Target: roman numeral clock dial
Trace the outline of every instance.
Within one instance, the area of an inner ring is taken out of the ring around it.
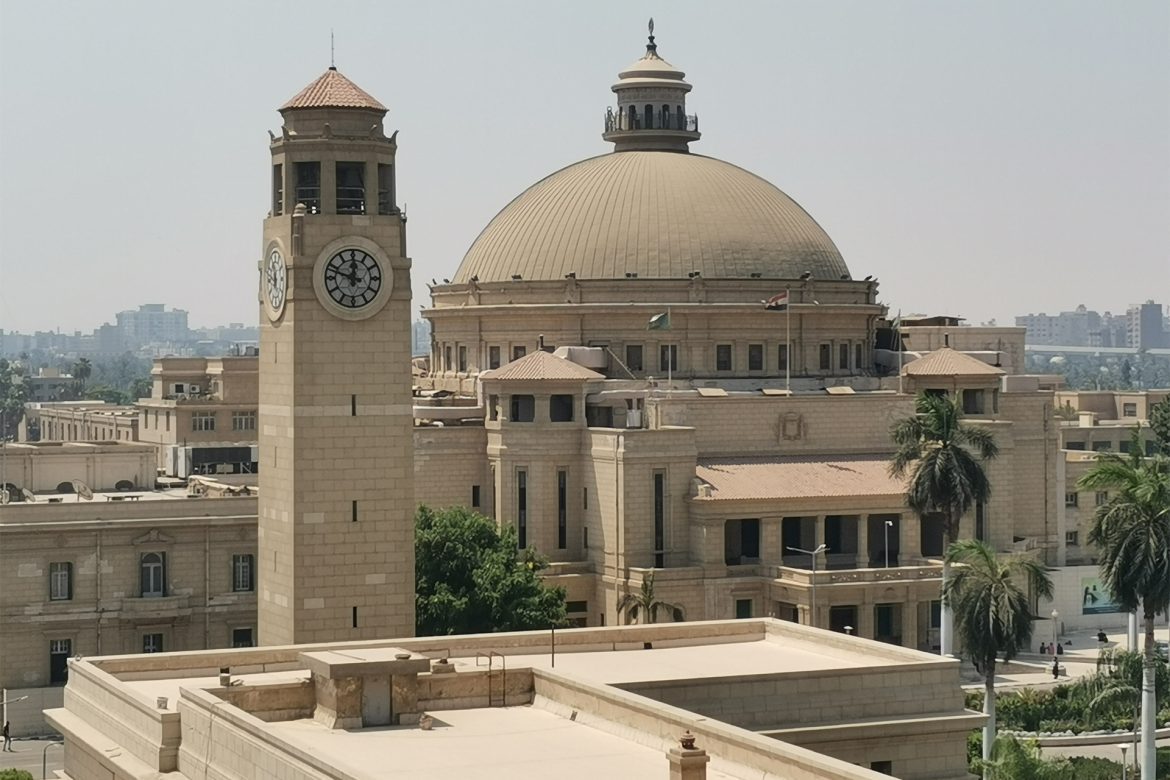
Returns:
[[[343,240],[330,245],[319,257],[314,270],[314,284],[318,298],[328,311],[341,318],[352,320],[363,319],[374,314],[385,304],[391,289],[391,270],[388,261],[376,247],[365,245],[370,243],[359,239]]]

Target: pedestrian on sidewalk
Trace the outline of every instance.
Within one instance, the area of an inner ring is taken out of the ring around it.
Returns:
[[[1054,658],[1052,669],[1052,673],[1053,679],[1058,679],[1060,674],[1059,659]]]
[[[3,752],[16,752],[11,748],[12,742],[10,732],[10,723],[5,720],[2,731],[3,739]]]

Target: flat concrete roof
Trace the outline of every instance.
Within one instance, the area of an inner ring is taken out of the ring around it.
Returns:
[[[600,683],[617,684],[681,679],[710,678],[833,670],[888,665],[892,660],[848,650],[771,637],[762,640],[636,650],[573,652],[557,652],[554,670]],[[553,668],[550,653],[525,655],[510,655],[506,657],[508,668]],[[474,661],[467,659],[451,659],[457,663],[474,667]]]
[[[545,778],[552,774],[559,780],[590,780],[624,778],[641,779],[667,776],[668,764],[664,751],[563,718],[538,706],[448,710],[433,712],[434,728],[425,732],[416,725],[333,731],[310,719],[267,723],[270,733],[307,751],[341,771],[362,778],[400,777],[436,780],[514,780],[518,778]],[[751,777],[747,772],[731,774],[708,766],[708,780],[726,780]]]

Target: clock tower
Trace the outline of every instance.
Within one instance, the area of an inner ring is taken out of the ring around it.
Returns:
[[[409,636],[414,634],[413,463],[410,357],[410,263],[405,250],[405,218],[395,202],[395,136],[384,135],[385,107],[332,67],[280,108],[284,126],[271,142],[271,213],[264,222],[260,272],[261,335],[259,405],[260,484],[258,558],[258,641],[267,645]]]

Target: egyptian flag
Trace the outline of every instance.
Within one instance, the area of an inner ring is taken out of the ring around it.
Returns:
[[[671,330],[670,312],[668,311],[654,315],[648,320],[647,330]]]
[[[766,310],[775,311],[783,311],[787,309],[788,305],[789,294],[787,290],[774,296],[762,302]]]

